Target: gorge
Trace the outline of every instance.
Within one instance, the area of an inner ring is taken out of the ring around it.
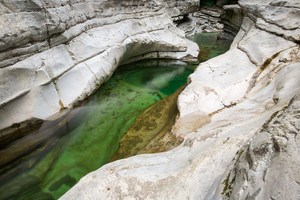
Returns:
[[[60,199],[297,199],[299,188],[298,134],[300,127],[299,115],[300,63],[299,43],[300,3],[296,0],[285,1],[281,0],[238,0],[237,4],[224,6],[222,17],[225,32],[223,37],[232,37],[238,31],[229,50],[224,54],[201,63],[189,77],[187,86],[179,95],[177,105],[180,114],[171,130],[171,135],[182,139],[177,147],[164,153],[143,154],[112,162],[86,175]],[[36,126],[42,120],[58,120],[94,92],[105,81],[110,78],[117,66],[148,58],[169,58],[194,61],[198,54],[198,48],[196,44],[186,39],[184,31],[177,28],[172,21],[180,21],[193,12],[197,11],[204,1],[154,1],[135,1],[131,0],[113,1],[96,0],[56,1],[26,0],[22,1],[1,1],[0,60],[0,145],[5,146],[24,135],[15,134],[20,129]],[[209,15],[214,15],[210,10],[203,12]],[[218,1],[219,5],[224,1]]]
[[[64,116],[54,121],[45,121],[35,130],[28,131],[22,138],[0,150],[1,163],[0,176],[0,199],[57,199],[79,180],[82,176],[98,168],[109,161],[123,158],[137,154],[164,151],[175,147],[182,141],[166,134],[174,123],[177,113],[176,101],[180,91],[175,92],[185,84],[188,76],[192,72],[196,65],[162,59],[157,59],[137,62],[119,67],[110,79],[86,101],[77,106]],[[225,40],[218,40],[216,32],[207,34],[199,34],[194,37],[198,44],[207,49],[207,59],[223,53],[229,48],[231,41]],[[121,148],[118,149],[119,140],[121,140]]]

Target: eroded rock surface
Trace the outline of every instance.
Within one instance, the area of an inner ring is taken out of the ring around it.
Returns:
[[[297,199],[299,196],[299,189],[300,177],[298,172],[300,163],[299,155],[300,145],[299,137],[300,127],[300,100],[299,96],[294,96],[288,105],[271,116],[247,145],[237,152],[237,156],[234,160],[232,168],[223,183],[224,187],[222,194],[224,199]]]
[[[0,42],[0,130],[10,127],[18,128],[32,121],[53,118],[64,110],[71,107],[78,102],[84,99],[109,78],[117,66],[124,63],[145,58],[158,57],[168,57],[180,59],[196,59],[199,50],[196,44],[186,40],[183,32],[175,27],[168,13],[165,8],[169,5],[162,1],[135,1],[131,0],[115,1],[86,1],[82,0],[72,1],[63,0],[59,1],[29,0],[22,1],[1,1],[0,6],[1,19]],[[191,0],[184,4],[180,4],[172,10],[177,10],[178,14],[187,12],[188,8],[198,5],[198,1]],[[14,130],[8,129],[1,132],[0,138]]]
[[[223,31],[223,25],[220,21],[220,17],[222,10],[219,8],[216,7],[212,8],[201,8],[198,11],[191,13],[178,21],[177,22],[180,29],[184,30],[186,35],[188,36],[203,32],[219,32]]]
[[[169,199],[279,199],[295,199],[298,193],[298,168],[299,160],[296,155],[298,151],[299,114],[300,74],[299,21],[299,1],[259,0],[251,1],[239,0],[239,6],[244,14],[243,22],[239,32],[228,52],[199,65],[196,71],[190,77],[189,84],[179,97],[178,103],[180,114],[180,118],[173,128],[173,132],[184,139],[183,143],[175,149],[164,153],[147,155],[140,155],[108,164],[82,178],[80,182],[61,198],[64,199]],[[276,186],[273,178],[277,180],[282,171],[286,172]]]

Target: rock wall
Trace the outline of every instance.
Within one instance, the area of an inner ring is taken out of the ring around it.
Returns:
[[[212,7],[202,7],[198,9],[198,10],[194,12],[184,16],[180,15],[176,17],[173,17],[177,24],[180,29],[184,30],[187,36],[192,35],[203,32],[220,32],[219,38],[225,39],[232,40],[239,31],[241,25],[243,20],[244,15],[241,8],[238,4],[233,4],[231,5],[226,5],[219,8],[216,4]]]
[[[299,177],[297,174],[299,163],[297,156],[299,143],[297,135],[299,131],[299,120],[300,68],[299,25],[300,5],[298,0],[283,1],[279,0],[239,0],[239,4],[244,14],[243,22],[229,52],[200,64],[197,69],[189,78],[189,84],[179,97],[178,104],[180,112],[180,116],[173,128],[173,133],[184,138],[183,144],[174,149],[165,153],[146,155],[140,155],[108,164],[82,178],[78,184],[62,197],[62,199],[91,199],[95,198],[104,199],[252,199],[295,199],[298,194]]]
[[[291,99],[288,105],[273,114],[269,119],[255,135],[250,142],[237,152],[237,155],[233,162],[232,168],[224,181],[225,187],[222,192],[224,199],[245,199],[249,198],[258,199],[297,199],[299,196],[299,183],[300,177],[298,173],[300,161],[299,157],[300,143],[298,135],[300,131],[300,100],[299,95]]]
[[[207,7],[214,6],[223,7],[225,5],[232,4],[236,4],[237,2],[237,0],[200,0],[200,6],[203,7]]]
[[[221,18],[220,22],[225,25],[224,26],[222,35],[220,37],[229,39],[233,39],[237,34],[238,33],[240,28],[243,21],[244,15],[242,10],[238,4],[233,4],[235,5],[229,5],[223,6],[222,12],[220,18]]]
[[[117,66],[122,63],[150,57],[170,57],[180,59],[191,59],[197,57],[198,49],[196,44],[185,40],[184,33],[175,27],[165,7],[169,5],[162,1],[115,0],[111,1],[99,0],[78,0],[74,1],[62,0],[5,0],[0,3],[0,128],[1,132],[0,139],[9,133],[38,120],[53,118],[87,97],[105,81],[109,78]],[[190,0],[187,7],[182,7],[183,3],[174,8],[178,13],[187,12],[187,8],[199,2]]]
[[[214,7],[215,8],[201,8],[197,11],[189,14],[179,21],[177,21],[178,25],[179,28],[185,31],[186,36],[194,35],[195,34],[205,32],[222,32],[223,30],[224,25],[220,23],[220,17],[222,10],[218,8]]]

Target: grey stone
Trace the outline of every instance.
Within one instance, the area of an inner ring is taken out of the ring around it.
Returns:
[[[88,96],[110,77],[119,64],[135,60],[151,57],[148,53],[163,51],[159,56],[169,58],[189,60],[195,60],[199,51],[198,47],[185,39],[182,31],[175,27],[166,9],[171,2],[158,1],[154,0],[150,1],[114,1],[96,0],[86,1],[82,0],[72,1],[54,0],[50,1],[36,0],[25,0],[1,1],[1,7],[0,26],[4,28],[0,30],[0,98],[0,130],[5,129],[0,134],[7,134],[15,130],[8,128],[14,124],[19,124],[23,126],[32,121],[58,117],[62,110],[68,109]],[[199,1],[191,0],[185,3],[180,2],[176,8],[182,16],[196,5]],[[51,87],[51,92],[41,98],[39,92],[48,91]],[[98,63],[90,61],[99,59],[103,61]],[[49,111],[46,106],[39,107],[45,103],[49,105]],[[102,62],[103,66],[97,67]]]

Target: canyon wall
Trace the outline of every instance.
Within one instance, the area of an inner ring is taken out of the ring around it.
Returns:
[[[200,2],[193,0],[187,1],[183,4],[177,4],[173,7],[169,5],[172,1],[167,2],[154,0],[148,1],[126,0],[119,1],[91,0],[78,0],[74,1],[64,0],[15,0],[11,1],[5,0],[0,3],[0,131],[0,140],[12,132],[29,125],[36,121],[54,118],[87,97],[109,78],[117,66],[124,63],[146,58],[161,57],[180,59],[195,59],[199,51],[197,45],[185,39],[184,32],[176,28],[172,22],[170,14],[181,15],[197,7]]]
[[[244,17],[239,31],[233,42],[230,50],[224,54],[200,64],[196,70],[189,78],[189,84],[179,97],[178,104],[180,116],[173,128],[173,133],[184,138],[183,144],[174,149],[164,153],[144,155],[140,155],[108,164],[82,178],[79,183],[63,196],[62,199],[179,199],[282,199],[297,199],[299,195],[299,170],[300,162],[297,157],[299,150],[299,142],[298,135],[300,128],[299,120],[300,70],[300,64],[299,31],[300,5],[298,0],[283,1],[279,0],[240,0],[234,9],[240,9]]]
[[[195,72],[189,77],[189,84],[179,97],[178,104],[180,116],[173,128],[173,134],[184,138],[183,144],[172,150],[161,154],[141,155],[108,164],[82,178],[78,184],[62,197],[62,199],[233,199],[297,199],[300,180],[298,174],[300,161],[297,157],[299,150],[299,141],[297,136],[299,132],[300,58],[299,44],[300,40],[300,4],[298,0],[240,0],[237,5],[227,6],[224,18],[228,23],[228,32],[234,34],[239,29],[230,50],[225,54],[200,64]],[[186,40],[183,32],[174,26],[172,20],[184,15],[198,8],[199,1],[191,0],[187,1],[89,0],[44,0],[5,0],[0,3],[0,129],[0,141],[9,133],[38,120],[53,118],[87,97],[105,81],[120,64],[145,58],[158,57],[167,57],[181,59],[189,59],[197,56],[198,50],[195,44]]]

